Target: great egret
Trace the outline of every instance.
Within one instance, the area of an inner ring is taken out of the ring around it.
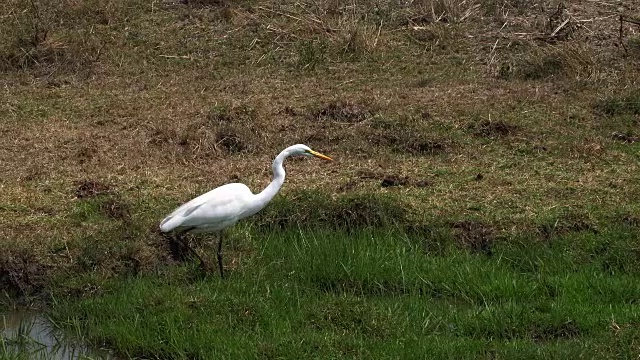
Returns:
[[[284,161],[287,157],[296,155],[313,156],[326,160],[333,161],[330,157],[317,152],[302,144],[297,144],[284,149],[275,159],[272,164],[273,180],[260,194],[253,194],[246,185],[239,183],[232,183],[221,186],[195,198],[177,208],[160,222],[160,230],[164,233],[173,232],[178,240],[188,248],[200,261],[204,267],[203,259],[181,239],[188,232],[196,233],[213,232],[218,232],[218,242],[217,258],[221,277],[223,277],[222,256],[222,230],[233,225],[239,220],[255,214],[265,207],[270,200],[274,197],[284,183],[285,177]]]

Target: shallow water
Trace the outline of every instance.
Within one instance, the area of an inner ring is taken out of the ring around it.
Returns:
[[[64,360],[85,359],[99,359],[112,360],[117,359],[106,350],[92,348],[57,329],[40,311],[18,309],[2,313],[0,327],[4,341],[0,342],[0,358],[4,355],[26,355],[28,359]]]

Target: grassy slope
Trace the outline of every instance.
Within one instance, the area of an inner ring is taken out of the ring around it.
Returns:
[[[8,292],[20,294],[71,294],[82,297],[98,292],[109,278],[123,274],[157,274],[171,264],[163,242],[154,231],[160,218],[178,203],[222,183],[239,179],[256,190],[268,182],[271,158],[289,144],[303,142],[340,160],[333,164],[293,160],[286,165],[290,175],[280,197],[254,224],[272,228],[312,224],[328,227],[398,226],[412,237],[425,238],[427,249],[457,245],[483,254],[498,254],[501,244],[528,243],[541,246],[558,236],[596,234],[604,229],[637,228],[640,217],[637,201],[640,95],[637,91],[639,50],[633,26],[625,24],[624,51],[619,45],[617,16],[608,6],[594,2],[557,5],[539,2],[485,2],[419,1],[403,6],[375,1],[341,6],[335,2],[301,3],[239,2],[184,5],[130,1],[55,2],[2,2],[0,53],[2,93],[0,111],[0,226],[0,279]],[[592,249],[598,254],[634,264],[638,251],[631,241],[620,250]],[[233,270],[243,258],[254,258],[258,243],[231,249],[226,264]],[[229,293],[239,297],[260,267],[256,263],[241,271],[248,278]],[[254,233],[250,227],[231,232],[237,241]],[[514,295],[511,301],[522,307],[530,301]],[[383,178],[402,184],[395,187],[381,187]],[[589,235],[574,246],[589,248]],[[211,239],[202,239],[202,249],[211,248]],[[636,273],[624,269],[621,281]],[[604,331],[602,318],[597,318],[597,331]],[[548,36],[569,18],[553,39]],[[590,267],[574,269],[587,275]],[[626,15],[635,10],[621,6]],[[370,300],[366,294],[353,301]]]

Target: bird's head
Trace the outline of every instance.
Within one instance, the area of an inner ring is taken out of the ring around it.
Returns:
[[[311,156],[319,158],[324,160],[333,161],[333,159],[325,155],[315,151],[303,144],[298,144],[292,146],[287,149],[290,155],[299,155],[311,157]]]

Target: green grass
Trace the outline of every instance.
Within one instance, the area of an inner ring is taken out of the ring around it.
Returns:
[[[94,295],[76,299],[59,298],[52,312],[58,323],[80,328],[88,339],[97,344],[106,343],[120,355],[133,358],[298,358],[312,356],[316,358],[459,358],[463,357],[534,358],[584,357],[601,358],[636,356],[640,353],[640,333],[635,326],[640,319],[640,257],[637,246],[638,228],[618,227],[598,232],[577,232],[555,237],[542,244],[527,238],[495,245],[491,256],[473,253],[441,238],[426,236],[408,236],[398,231],[369,230],[354,234],[332,231],[310,230],[261,233],[249,230],[251,236],[230,248],[251,249],[224,281],[216,273],[204,278],[196,276],[197,269],[189,265],[179,266],[151,276],[128,277],[104,283]],[[430,242],[442,242],[438,252],[426,250]]]

